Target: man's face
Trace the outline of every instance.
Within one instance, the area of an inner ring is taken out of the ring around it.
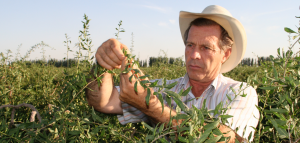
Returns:
[[[202,82],[210,82],[215,79],[215,77],[219,74],[221,67],[222,63],[224,63],[229,56],[231,52],[230,50],[225,52],[220,50],[219,43],[221,32],[220,26],[191,26],[186,43],[185,53],[186,67],[190,80]]]

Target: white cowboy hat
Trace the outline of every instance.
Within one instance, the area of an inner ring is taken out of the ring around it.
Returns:
[[[221,25],[228,33],[234,42],[231,54],[228,60],[224,63],[223,64],[221,68],[220,73],[224,73],[229,71],[236,67],[240,62],[245,54],[247,42],[246,35],[246,33],[243,26],[242,25],[237,19],[233,18],[229,11],[222,7],[217,5],[212,5],[207,7],[201,12],[203,13],[194,13],[183,11],[181,11],[179,17],[179,21],[180,29],[183,40],[184,40],[184,36],[185,32],[189,26],[192,21],[198,18],[206,18],[214,21]]]

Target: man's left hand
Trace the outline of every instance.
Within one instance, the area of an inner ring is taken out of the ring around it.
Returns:
[[[134,72],[133,70],[127,73],[121,73],[120,76],[120,100],[129,104],[133,106],[142,111],[143,111],[148,108],[146,104],[145,98],[147,95],[147,90],[146,90],[140,85],[139,81],[137,81],[135,77],[133,77],[131,82],[130,83],[129,79],[132,74],[135,74],[134,76],[142,76],[144,75],[141,70],[140,73],[136,74]],[[127,63],[127,57],[123,62],[121,68],[122,71],[124,71]],[[135,82],[139,82],[137,84],[137,93],[134,89],[134,86]],[[140,70],[139,69],[136,65],[135,65],[131,68]],[[154,101],[150,99],[149,104]],[[148,80],[148,78],[144,79],[142,80]],[[151,93],[153,93],[153,91],[151,88]],[[153,95],[150,96],[153,97]]]

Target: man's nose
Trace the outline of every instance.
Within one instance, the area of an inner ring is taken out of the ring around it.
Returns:
[[[200,59],[201,57],[200,50],[199,52],[196,48],[192,50],[190,54],[191,59]]]

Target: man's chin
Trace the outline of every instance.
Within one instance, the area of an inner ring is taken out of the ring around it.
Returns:
[[[197,74],[189,73],[188,74],[190,80],[199,81],[204,81],[202,80],[206,77],[205,76],[201,74]]]

